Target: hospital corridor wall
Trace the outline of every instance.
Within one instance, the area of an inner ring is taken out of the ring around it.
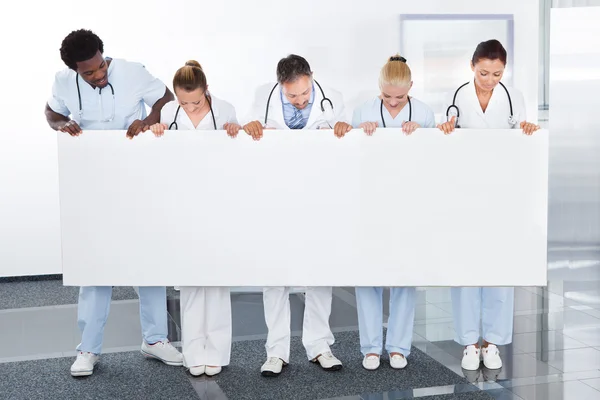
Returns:
[[[528,110],[535,120],[538,100],[537,82],[533,79],[538,67],[538,1],[525,2],[514,0],[499,3],[488,3],[471,0],[462,3],[460,8],[441,0],[410,2],[381,1],[375,6],[361,1],[341,2],[321,2],[310,0],[297,13],[306,18],[291,17],[285,7],[273,8],[267,1],[250,4],[239,0],[210,4],[180,0],[169,3],[171,7],[185,9],[179,24],[162,23],[160,29],[150,28],[132,36],[127,26],[128,17],[134,13],[142,20],[154,21],[164,17],[164,5],[158,1],[144,2],[143,8],[136,2],[109,2],[110,8],[118,7],[122,12],[113,13],[109,22],[98,19],[92,6],[65,0],[42,5],[32,21],[43,35],[24,30],[17,40],[3,40],[0,44],[2,54],[30,57],[29,51],[34,45],[39,63],[7,63],[0,80],[4,89],[12,92],[12,96],[0,98],[1,108],[11,115],[0,128],[0,222],[0,276],[23,276],[61,273],[61,252],[58,177],[57,134],[48,128],[41,110],[49,95],[53,74],[64,67],[57,50],[64,35],[70,30],[85,27],[95,31],[104,39],[106,55],[142,62],[151,72],[170,86],[173,72],[188,59],[198,59],[207,73],[210,88],[215,94],[232,102],[242,118],[250,106],[255,86],[274,79],[276,61],[289,53],[300,53],[308,59],[317,79],[342,92],[348,113],[361,101],[377,92],[377,74],[383,61],[400,49],[401,15],[499,14],[512,16],[514,23],[514,82],[524,94]],[[57,7],[70,10],[70,21],[60,24],[40,16],[51,15]],[[451,77],[459,83],[471,74],[467,59],[463,68]],[[0,26],[1,37],[9,37],[16,27],[10,23]],[[31,80],[15,80],[16,75],[36,76]],[[15,11],[26,12],[25,5],[13,4]],[[200,12],[212,16],[197,23]],[[336,14],[340,18],[330,19],[330,14]]]

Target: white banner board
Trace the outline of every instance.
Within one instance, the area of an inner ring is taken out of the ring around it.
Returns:
[[[371,138],[355,129],[339,140],[331,131],[267,131],[259,142],[242,133],[234,140],[223,132],[172,131],[157,139],[149,131],[129,141],[121,131],[88,131],[79,137],[58,134],[63,273],[65,285],[266,286],[523,286],[546,285],[548,158],[548,131],[540,131],[528,138],[518,130],[459,130],[446,137],[437,129],[421,129],[407,137],[397,129],[379,129]]]

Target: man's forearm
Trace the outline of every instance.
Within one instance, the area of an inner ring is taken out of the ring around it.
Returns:
[[[69,118],[61,114],[55,112],[46,104],[45,111],[46,119],[50,127],[55,130],[59,130],[64,124],[70,120]]]
[[[174,97],[171,91],[167,88],[166,88],[164,96],[155,103],[152,107],[151,111],[148,116],[144,120],[144,124],[151,125],[160,122],[160,117],[161,111],[165,104],[173,100]]]

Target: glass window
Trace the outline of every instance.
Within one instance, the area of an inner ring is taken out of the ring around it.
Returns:
[[[489,15],[484,14],[480,15],[473,14],[467,15],[449,14],[409,15],[401,15],[400,33],[401,31],[400,52],[406,59],[412,70],[414,86],[411,91],[414,95],[432,107],[438,121],[444,113],[449,96],[461,84],[471,80],[473,75],[469,63],[476,45],[491,38],[496,38],[503,44],[509,54],[513,54],[514,41],[513,16],[497,14]],[[503,80],[508,86],[512,85],[512,57],[508,57],[508,63]],[[445,32],[441,36],[438,32]]]

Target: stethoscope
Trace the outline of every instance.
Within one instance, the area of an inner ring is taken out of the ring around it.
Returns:
[[[207,95],[205,95],[207,101],[209,105],[210,111],[212,117],[214,129],[217,130],[217,127],[215,118],[212,107],[212,103],[210,97]],[[180,110],[181,109],[181,105],[179,105],[176,111],[173,122],[169,125],[169,130],[172,130],[173,126],[175,127],[175,130],[178,130],[177,118]]]
[[[325,111],[324,102],[328,102],[331,109],[332,111],[333,109],[333,105],[330,99],[326,97],[322,88],[320,84],[315,80],[314,80],[322,94],[322,99],[320,103],[320,107],[322,112],[324,113]],[[266,110],[265,115],[264,124],[267,125],[269,106],[272,95],[275,89],[279,84],[280,83],[276,83],[272,89],[269,95],[266,106]]]
[[[380,110],[381,119],[383,124],[383,127],[386,128],[386,125],[385,120],[383,114],[383,99],[381,99]],[[409,95],[408,99],[409,111],[409,117],[407,122],[411,122],[412,118],[412,105],[411,100]]]
[[[458,93],[462,88],[471,82],[468,82],[458,87],[453,97],[453,101],[451,105],[447,108],[446,115],[448,121],[449,117],[450,111],[453,107],[456,111],[456,128],[460,128],[458,122],[460,115],[459,109],[456,105],[456,98]],[[508,90],[502,82],[498,82],[503,88],[506,92],[509,103],[510,111],[510,115],[508,121],[510,125],[515,125],[518,121],[514,117],[513,111],[512,100]]]
[[[81,120],[83,114],[82,107],[82,102],[79,83],[79,74],[76,74],[76,84],[78,96],[79,112],[79,116]],[[109,81],[106,85],[110,87],[113,99],[113,103],[112,101],[113,107],[111,117],[105,120],[102,121],[107,122],[109,122],[113,120],[115,113],[115,94],[114,89],[111,83]],[[104,88],[99,88],[99,93],[101,97],[102,89]],[[103,110],[101,107],[101,114],[103,114]],[[102,102],[101,100],[101,104],[102,106]]]

